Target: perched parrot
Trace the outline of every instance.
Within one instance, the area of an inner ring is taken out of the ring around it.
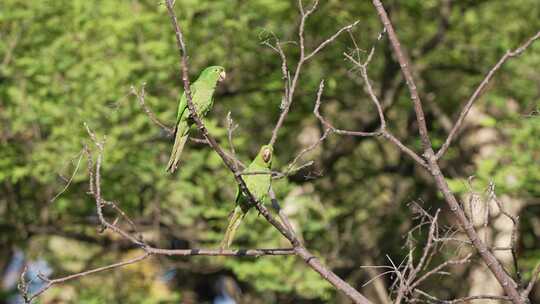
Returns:
[[[213,107],[213,95],[218,82],[224,81],[226,74],[224,68],[220,66],[210,66],[203,70],[198,79],[190,86],[193,103],[199,116],[200,117],[204,117],[208,111]],[[187,104],[187,99],[184,91],[180,100],[178,108],[176,124],[174,134],[175,140],[171,155],[166,170],[172,173],[176,170],[183,148],[189,136],[190,129],[193,123]]]
[[[269,144],[261,147],[259,153],[249,166],[245,172],[253,172],[255,173],[268,172],[268,174],[254,174],[242,175],[248,189],[257,201],[264,203],[268,197],[268,193],[271,183],[271,177],[270,172],[272,160],[273,148]],[[229,221],[226,230],[225,235],[220,247],[224,249],[228,248],[231,244],[235,234],[241,222],[249,210],[253,206],[249,201],[239,187],[236,197],[236,204],[235,208],[229,217]]]

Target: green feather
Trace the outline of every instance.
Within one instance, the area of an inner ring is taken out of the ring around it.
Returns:
[[[263,203],[268,199],[268,193],[271,183],[271,168],[273,148],[269,144],[261,147],[259,153],[249,166],[245,172],[262,173],[264,174],[255,174],[242,175],[247,187],[256,200]],[[237,192],[235,208],[229,217],[229,221],[225,233],[225,235],[220,247],[223,249],[230,247],[241,222],[253,206],[239,188]],[[263,173],[268,171],[268,175]]]
[[[202,71],[198,79],[194,82],[190,88],[191,90],[192,100],[199,117],[204,117],[213,105],[213,95],[218,82],[224,79],[225,75],[225,71],[223,67],[217,66],[210,66]],[[189,132],[193,123],[192,119],[190,119],[190,113],[187,104],[187,98],[183,92],[178,106],[177,117],[174,134],[175,140],[167,167],[167,171],[173,173],[176,169],[185,144],[189,136]]]

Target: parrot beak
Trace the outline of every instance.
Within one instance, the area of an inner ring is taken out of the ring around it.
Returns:
[[[226,79],[226,73],[227,72],[223,71],[219,74],[219,80],[220,82]]]

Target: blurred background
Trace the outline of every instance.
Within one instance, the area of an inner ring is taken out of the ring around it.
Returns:
[[[36,272],[57,277],[123,260],[140,254],[132,244],[108,231],[100,233],[93,200],[88,193],[88,170],[82,150],[85,144],[94,149],[82,123],[86,123],[101,137],[106,136],[102,176],[103,196],[123,207],[152,245],[166,248],[216,248],[221,240],[237,189],[232,175],[208,146],[192,141],[184,151],[180,170],[171,176],[164,171],[173,141],[149,120],[130,89],[145,86],[147,103],[161,120],[172,127],[181,90],[175,39],[164,5],[156,1],[92,1],[78,0],[38,1],[2,0],[0,7],[0,303],[17,303],[16,285],[24,264],[28,265],[27,279],[34,279],[31,289],[39,288]],[[278,197],[305,244],[335,272],[379,304],[388,299],[393,278],[387,275],[362,286],[381,273],[361,265],[390,265],[407,257],[407,232],[418,223],[409,203],[416,202],[431,213],[441,207],[443,224],[455,224],[428,174],[382,138],[343,137],[332,135],[301,161],[315,163],[272,183]],[[239,158],[247,163],[268,140],[279,115],[283,86],[280,56],[261,43],[275,36],[287,44],[283,47],[292,68],[298,59],[297,31],[300,18],[295,0],[176,0],[176,11],[185,32],[193,80],[206,65],[224,65],[228,79],[218,87],[214,108],[205,119],[212,134],[227,148],[227,112],[238,125],[233,140]],[[505,64],[471,112],[461,134],[440,164],[454,190],[465,200],[472,193],[483,194],[491,181],[507,208],[521,219],[517,243],[519,264],[526,280],[540,257],[540,44],[535,44],[520,57]],[[536,0],[508,1],[419,1],[384,1],[400,38],[412,58],[434,145],[440,146],[462,105],[490,68],[509,49],[514,48],[540,29],[540,3]],[[349,303],[297,257],[226,258],[222,257],[158,257],[124,268],[90,276],[52,288],[39,299],[45,303]],[[324,130],[312,113],[319,80],[326,79],[321,112],[339,128],[371,131],[378,127],[377,113],[363,90],[360,75],[342,55],[355,47],[347,32],[305,65],[290,113],[275,145],[274,170],[284,170],[300,151],[316,142]],[[414,113],[400,71],[385,37],[378,43],[368,73],[383,105],[391,131],[405,143],[420,152]],[[382,28],[370,1],[323,1],[306,24],[306,46],[309,51],[344,25],[361,20],[352,32],[364,59]],[[483,264],[476,260],[422,285],[438,297],[448,299],[499,288]],[[233,246],[244,248],[286,247],[290,244],[253,211],[240,229]],[[490,244],[496,244],[511,232],[511,225],[495,216],[486,232]],[[435,258],[441,260],[458,255],[461,248],[451,246]],[[428,231],[421,230],[417,237],[420,247]],[[531,299],[540,302],[538,283]]]

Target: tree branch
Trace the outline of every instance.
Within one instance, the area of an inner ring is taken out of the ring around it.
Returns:
[[[426,158],[429,170],[445,200],[476,249],[484,261],[513,303],[524,303],[518,291],[516,282],[507,274],[500,262],[481,240],[478,235],[472,224],[468,219],[453,193],[451,192],[443,174],[437,162],[437,158],[433,150],[429,136],[421,101],[412,74],[409,61],[401,46],[392,24],[380,0],[371,0],[378,14],[380,19],[387,31],[390,43],[397,58],[410,93],[411,99],[413,103],[422,144],[424,151],[423,156]]]
[[[318,5],[318,0],[315,0],[312,6],[306,11],[303,6],[302,0],[298,0],[298,4],[301,17],[300,23],[298,29],[298,33],[300,53],[299,58],[292,80],[289,75],[288,72],[285,56],[278,43],[277,48],[272,48],[279,53],[282,60],[282,68],[285,80],[285,95],[282,103],[280,116],[273,130],[269,145],[273,145],[276,141],[279,130],[282,126],[291,106],[297,85],[304,63],[306,62],[331,43],[344,32],[350,30],[360,22],[358,21],[343,27],[330,37],[318,45],[313,51],[306,55],[304,31],[307,18],[315,11]]]
[[[145,85],[143,82],[140,93],[136,90],[134,86],[131,86],[131,94],[132,94],[137,97],[139,103],[143,110],[148,116],[153,123],[162,129],[166,132],[169,137],[173,136],[175,128],[172,128],[166,125],[158,119],[156,115],[153,112],[148,106],[145,101]]]
[[[508,50],[488,72],[482,81],[468,100],[461,111],[457,120],[453,126],[444,143],[438,151],[435,158],[440,159],[445,154],[454,138],[462,125],[464,120],[475,101],[484,93],[484,90],[497,71],[501,68],[506,61],[512,58],[520,55],[531,45],[537,40],[540,39],[540,31],[528,39],[519,47],[512,51]]]
[[[25,303],[29,304],[38,297],[54,285],[82,277],[92,274],[112,269],[121,267],[139,262],[149,257],[151,254],[146,251],[143,255],[121,262],[105,266],[82,272],[74,274],[68,276],[55,279],[48,279],[42,276],[43,275],[38,275],[39,278],[47,284],[31,296],[25,299]]]
[[[522,293],[523,298],[527,298],[536,283],[540,278],[540,264],[538,265],[537,265],[535,270],[534,270],[529,283],[525,289]]]

